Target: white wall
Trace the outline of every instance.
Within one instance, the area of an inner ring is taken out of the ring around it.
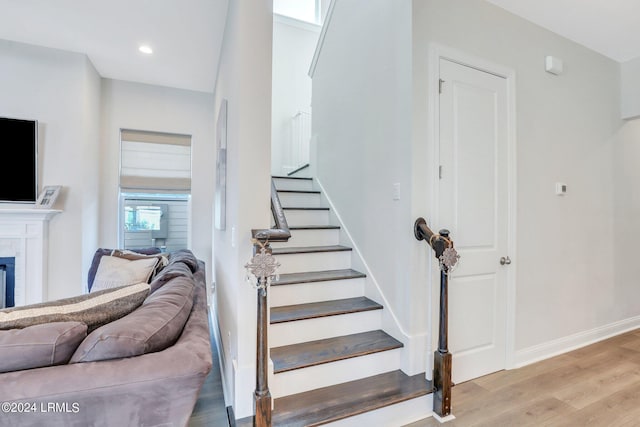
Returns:
[[[315,141],[315,156],[312,161],[318,179],[371,270],[368,278],[367,295],[385,305],[385,314],[393,313],[398,319],[397,326],[385,321],[388,331],[407,344],[409,339],[427,331],[427,290],[424,282],[413,286],[410,258],[413,241],[411,203],[411,1],[371,0],[364,8],[361,2],[352,0],[337,0],[313,78],[313,133]],[[400,200],[393,200],[393,184],[400,184]],[[380,287],[384,301],[373,284],[375,280]],[[424,357],[425,350],[423,346],[419,350]],[[420,369],[424,369],[424,363],[418,363]]]
[[[315,50],[320,30],[320,26],[274,14],[273,35],[272,134],[272,149],[271,170],[273,175],[282,175],[301,165],[291,165],[286,162],[287,155],[290,150],[292,123],[292,117],[299,111],[310,112],[311,104],[311,80],[308,74],[309,69]]]
[[[640,264],[637,260],[637,246],[640,236],[640,119],[625,121],[618,133],[614,146],[613,163],[613,177],[614,187],[612,193],[612,197],[614,205],[614,251],[613,255],[615,262],[614,274],[615,280],[612,284],[608,284],[611,294],[610,303],[618,317],[622,319],[633,319],[638,323],[640,315],[640,299],[638,295],[638,279],[640,275]]]
[[[622,118],[627,119],[640,116],[640,58],[636,58],[621,64],[621,100]]]
[[[216,309],[222,342],[221,359],[227,404],[232,405],[237,419],[253,414],[253,392],[255,388],[256,328],[256,291],[245,280],[244,266],[252,257],[251,228],[270,228],[270,181],[272,34],[272,1],[235,0],[229,3],[229,7],[215,96],[216,112],[209,117],[215,124],[222,99],[228,99],[226,205],[226,230],[214,230],[216,297]]]
[[[413,241],[412,224],[417,216],[431,217],[432,160],[429,149],[429,47],[435,43],[516,71],[517,248],[512,257],[516,271],[515,363],[525,363],[640,324],[640,289],[633,284],[639,272],[631,256],[640,231],[636,224],[637,205],[633,196],[640,177],[633,169],[640,128],[635,121],[624,124],[620,119],[620,64],[481,0],[420,0],[404,3],[373,2],[364,10],[351,0],[338,0],[313,81],[314,136],[317,140],[317,175],[340,214],[404,331],[410,336],[419,336],[430,329],[428,312],[428,259],[432,256],[424,244]],[[545,55],[559,56],[565,62],[565,74],[556,77],[544,71]],[[564,198],[554,195],[554,183],[565,182],[570,190]],[[392,183],[401,183],[401,201],[391,201]],[[436,230],[447,224],[432,224]]]
[[[186,134],[192,136],[191,243],[190,247],[196,256],[205,261],[207,268],[207,279],[209,283],[213,281],[213,273],[212,262],[213,256],[211,243],[215,166],[214,101],[213,95],[205,93],[108,79],[102,79],[102,99],[100,170],[101,200],[100,242],[102,247],[117,247],[119,234],[118,223],[119,169],[120,129],[128,129]]]
[[[98,136],[100,94],[99,77],[89,60],[84,55],[0,40],[0,116],[35,119],[39,121],[39,141],[40,185],[62,185],[64,189],[54,208],[65,210],[50,221],[49,232],[48,298],[55,299],[82,293],[89,262],[97,241],[98,176],[97,171],[99,141]]]
[[[582,340],[596,337],[599,332],[640,313],[639,305],[640,287],[615,279],[619,264],[614,262],[614,225],[617,221],[614,206],[614,157],[620,127],[619,64],[572,42],[521,19],[481,0],[422,0],[413,2],[414,72],[414,157],[417,162],[431,162],[423,148],[429,131],[426,127],[429,89],[426,85],[429,43],[436,42],[514,69],[516,74],[517,148],[517,253],[511,256],[517,269],[515,342],[517,361],[523,362],[564,349]],[[545,55],[559,56],[565,63],[565,73],[559,77],[544,72]],[[557,180],[568,184],[568,194],[564,197],[554,196],[554,184]],[[428,198],[428,185],[421,185],[413,194]]]
[[[213,129],[213,95],[203,93],[101,79],[86,55],[0,40],[0,116],[37,119],[39,123],[40,185],[63,185],[63,190],[54,208],[65,210],[51,220],[49,230],[49,300],[76,295],[84,291],[87,273],[95,249],[99,247],[114,247],[117,243],[119,128],[127,128],[184,133],[193,135],[192,196],[192,237],[191,247],[196,255],[205,261],[212,260],[211,232],[215,155]],[[207,262],[207,277],[212,278],[212,262]]]

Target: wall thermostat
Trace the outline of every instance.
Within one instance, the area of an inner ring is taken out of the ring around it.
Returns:
[[[560,196],[564,196],[567,192],[567,185],[563,183],[556,183],[555,186],[555,191],[556,195]]]

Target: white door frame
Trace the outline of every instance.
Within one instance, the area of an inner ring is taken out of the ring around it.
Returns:
[[[516,247],[517,189],[516,120],[516,81],[515,70],[437,43],[430,43],[428,51],[428,105],[427,109],[428,119],[427,123],[429,131],[427,141],[431,167],[430,182],[429,186],[431,214],[428,221],[429,225],[439,224],[439,141],[439,93],[440,59],[444,59],[504,78],[507,85],[507,138],[508,178],[509,182],[507,187],[508,207],[507,219],[508,227],[507,255],[514,261],[507,270],[506,306],[506,369],[515,368],[516,279],[517,260]],[[439,268],[432,266],[431,285],[432,292],[431,321],[432,343],[437,342],[439,301]],[[428,353],[432,359],[433,348]],[[457,236],[452,236],[454,243]],[[434,366],[431,359],[430,366]]]

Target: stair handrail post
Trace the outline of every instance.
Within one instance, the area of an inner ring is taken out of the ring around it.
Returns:
[[[255,287],[257,291],[257,308],[256,317],[257,321],[256,338],[256,387],[254,393],[254,403],[255,413],[253,420],[253,427],[271,427],[272,399],[268,384],[268,361],[269,357],[268,336],[268,288],[272,279],[276,277],[275,272],[280,265],[272,255],[272,250],[267,240],[261,240],[254,238],[253,256],[250,262],[245,265],[249,282],[255,281]]]
[[[272,399],[268,384],[268,364],[269,358],[268,335],[269,310],[268,305],[268,288],[272,279],[277,277],[275,272],[280,265],[272,255],[272,250],[269,242],[287,242],[291,236],[291,233],[273,179],[271,179],[271,209],[275,226],[269,229],[252,229],[253,251],[253,257],[250,263],[244,266],[256,277],[257,299],[257,312],[256,351],[256,388],[254,394],[254,401],[255,413],[253,423],[253,427],[271,427]]]
[[[425,240],[434,251],[436,257],[439,261],[440,273],[439,327],[438,347],[434,354],[433,383],[434,389],[433,410],[441,419],[451,415],[452,377],[452,355],[448,349],[448,281],[451,268],[457,261],[459,257],[453,248],[453,243],[450,238],[450,232],[445,229],[440,230],[438,234],[434,233],[427,225],[423,218],[418,218],[414,224],[414,234],[417,240]]]
[[[254,423],[254,427],[271,427],[271,419],[272,399],[268,383],[268,364],[269,352],[267,327],[268,329],[268,314],[267,287],[264,278],[258,278],[257,301],[257,325],[256,344],[257,348],[256,355],[256,387],[254,395],[255,412]],[[267,241],[264,247],[271,254],[271,249]],[[258,245],[254,245],[254,256],[258,251]]]

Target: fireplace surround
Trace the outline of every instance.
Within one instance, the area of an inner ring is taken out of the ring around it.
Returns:
[[[3,205],[0,209],[0,258],[14,258],[14,302],[16,306],[38,303],[47,300],[47,270],[48,228],[49,220],[62,211],[58,210],[31,208],[15,208]]]

